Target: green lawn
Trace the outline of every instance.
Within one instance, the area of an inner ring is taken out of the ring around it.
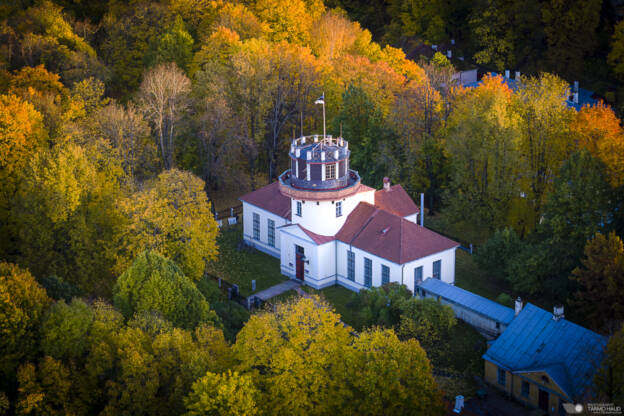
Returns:
[[[476,246],[485,243],[489,237],[490,233],[465,222],[455,223],[450,222],[447,216],[443,212],[439,212],[432,216],[426,215],[424,221],[425,227],[435,231],[439,232],[464,244],[468,244],[471,243]]]
[[[505,282],[500,279],[490,278],[481,271],[475,263],[471,255],[464,250],[458,249],[456,252],[456,259],[455,282],[457,286],[492,300],[495,300],[502,293],[507,293],[513,298],[513,292],[509,286]]]
[[[252,292],[251,280],[256,280],[256,292],[257,292],[268,288],[288,279],[280,273],[280,260],[252,248],[240,248],[242,239],[242,224],[222,229],[218,238],[219,254],[217,261],[208,263],[206,271],[211,274],[220,277],[229,282],[239,285],[240,291],[243,296],[249,296]]]

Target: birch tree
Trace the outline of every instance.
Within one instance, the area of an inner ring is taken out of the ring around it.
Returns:
[[[181,69],[177,67],[175,63],[166,63],[157,66],[146,73],[139,92],[139,103],[151,123],[156,142],[159,148],[165,169],[169,169],[175,166],[175,141],[177,133],[176,127],[184,112],[189,106],[188,96],[191,89],[191,82]]]

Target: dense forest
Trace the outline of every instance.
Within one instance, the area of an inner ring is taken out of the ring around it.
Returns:
[[[467,229],[477,248],[474,259],[486,277],[525,297],[538,296],[571,306],[569,318],[603,334],[615,334],[624,319],[624,130],[616,112],[624,64],[624,21],[618,23],[617,4],[596,1],[472,2],[338,2],[311,0],[28,1],[0,4],[0,414],[297,414],[441,414],[443,394],[431,375],[441,328],[451,326],[449,311],[402,295],[390,320],[367,317],[361,332],[350,331],[323,300],[300,299],[248,317],[218,297],[218,288],[203,279],[206,262],[217,259],[219,230],[212,214],[215,202],[225,194],[238,195],[271,182],[288,167],[287,150],[292,136],[322,131],[322,113],[313,101],[324,92],[329,132],[349,139],[353,166],[367,184],[379,187],[385,175],[402,184],[413,197],[424,191],[430,218],[442,218],[453,229]],[[443,54],[407,59],[409,45],[443,43],[455,38],[467,59],[497,69],[523,69],[518,91],[511,91],[499,76],[485,76],[480,86],[469,90],[453,83],[454,66]],[[609,102],[576,111],[566,105],[572,78],[592,84]],[[608,358],[621,370],[623,331],[618,332]],[[368,301],[375,305],[390,295],[373,293]]]

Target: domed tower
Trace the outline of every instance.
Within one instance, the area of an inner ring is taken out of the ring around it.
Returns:
[[[290,148],[291,168],[285,172],[279,177],[281,194],[291,198],[291,214],[292,222],[299,224],[308,230],[321,235],[335,235],[343,224],[347,216],[351,211],[363,198],[357,194],[363,191],[360,181],[360,177],[357,172],[349,169],[349,157],[350,153],[347,141],[341,137],[335,138],[331,136],[314,135],[301,137],[293,140]]]

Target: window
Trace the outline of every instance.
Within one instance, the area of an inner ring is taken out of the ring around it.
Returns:
[[[439,280],[441,279],[441,260],[438,260],[433,262],[433,275],[432,277]]]
[[[354,281],[355,281],[355,256],[354,252],[348,250],[347,253],[347,276],[349,280]]]
[[[381,265],[382,283],[382,285],[387,284],[390,282],[390,271],[389,267],[385,265]]]
[[[498,368],[498,384],[505,386],[506,382],[506,373],[504,369]]]
[[[423,268],[424,267],[420,266],[414,269],[414,294],[416,294],[416,289],[418,285],[422,282],[423,272]]]
[[[364,258],[364,285],[369,288],[372,287],[372,260],[368,258]]]
[[[522,381],[521,390],[521,392],[522,396],[527,397],[529,397],[530,389],[530,384],[526,381]]]
[[[326,167],[326,172],[325,179],[327,180],[336,178],[336,168],[335,164],[328,164],[324,166]]]
[[[268,242],[269,246],[274,247],[275,247],[275,223],[272,219],[268,219]]]
[[[260,240],[260,218],[259,214],[255,213],[253,213],[253,239],[258,240]]]
[[[342,216],[342,203],[343,202],[339,201],[337,202],[336,203],[336,217],[338,217]]]
[[[302,215],[302,205],[301,201],[296,201],[296,215],[301,217]]]

